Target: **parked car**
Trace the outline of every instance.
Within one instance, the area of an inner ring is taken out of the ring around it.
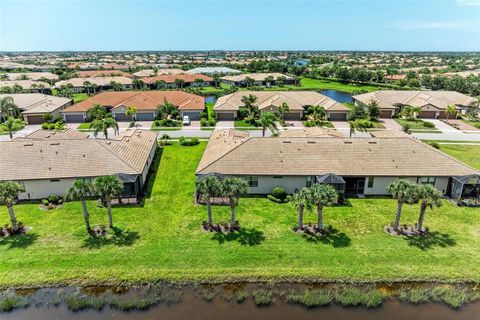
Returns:
[[[191,123],[189,116],[183,116],[183,125],[190,125]]]

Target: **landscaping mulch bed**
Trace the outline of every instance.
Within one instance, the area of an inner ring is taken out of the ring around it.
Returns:
[[[228,233],[234,232],[240,230],[240,226],[238,221],[237,220],[233,226],[232,227],[230,223],[223,222],[217,223],[219,224],[211,223],[206,222],[208,221],[203,221],[202,224],[202,229],[207,232]]]
[[[301,228],[297,226],[293,228],[293,232],[300,233],[315,236],[325,236],[329,234],[333,231],[331,226],[324,226],[324,228],[323,229],[319,229],[316,224],[306,224]]]
[[[31,230],[32,228],[28,226],[24,226],[21,222],[18,222],[17,227],[18,228],[14,228],[8,225],[2,226],[4,227],[0,227],[0,238],[5,238],[10,236],[19,235],[25,234]]]
[[[59,208],[63,207],[63,204],[56,205],[51,203],[49,203],[49,205],[40,204],[39,207],[41,210],[48,211]]]
[[[107,228],[105,226],[101,225],[96,225],[91,229],[90,234],[92,236],[101,237],[106,236],[107,232]]]
[[[385,232],[393,236],[429,236],[430,234],[429,228],[425,228],[421,230],[418,230],[417,225],[401,225],[398,230],[396,230],[391,226],[385,226],[384,229]]]

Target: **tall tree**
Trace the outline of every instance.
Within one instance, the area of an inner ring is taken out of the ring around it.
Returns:
[[[212,219],[211,198],[217,196],[221,194],[221,189],[222,185],[220,180],[213,176],[208,176],[199,182],[197,186],[197,192],[199,192],[206,203],[207,204],[208,222],[210,224],[212,223]]]
[[[264,138],[265,136],[266,130],[268,129],[274,134],[279,131],[276,123],[277,119],[277,118],[274,113],[270,112],[262,112],[257,122],[262,128],[262,134]]]
[[[257,96],[253,95],[254,94],[250,94],[247,96],[242,96],[241,102],[243,103],[244,107],[246,107],[248,111],[249,115],[249,117],[254,118],[258,110],[258,108],[255,104],[257,100]]]
[[[311,113],[309,117],[311,121],[313,121],[317,124],[321,122],[323,119],[324,121],[327,114],[327,113],[324,107],[320,105],[314,105],[316,106],[312,106],[309,108]]]
[[[111,228],[113,227],[113,223],[111,206],[111,202],[112,198],[119,195],[123,192],[124,188],[123,184],[117,176],[104,176],[94,179],[93,186],[96,194],[97,194],[104,200],[107,206],[107,209],[109,221],[109,227]]]
[[[287,114],[290,110],[288,104],[285,102],[284,102],[279,106],[278,111],[279,118],[283,121],[284,121],[285,114]]]
[[[11,223],[13,228],[16,229],[17,227],[17,222],[15,214],[13,207],[15,201],[18,197],[19,193],[26,191],[23,186],[16,182],[10,181],[0,181],[0,204],[6,205],[7,209],[9,213]]]
[[[428,207],[432,208],[441,206],[442,204],[441,200],[443,196],[441,192],[431,185],[429,184],[423,184],[417,187],[416,194],[417,198],[420,203],[420,210],[418,222],[417,227],[418,231],[422,231],[425,214],[426,210]]]
[[[66,194],[67,199],[72,200],[78,200],[81,202],[82,206],[85,225],[87,232],[90,233],[91,229],[89,219],[89,215],[86,201],[87,197],[91,196],[93,192],[93,188],[92,184],[83,180],[76,180],[73,184],[67,191],[67,196]]]
[[[99,119],[93,120],[90,124],[88,128],[93,129],[93,133],[96,138],[99,132],[101,132],[104,134],[105,139],[108,139],[108,129],[111,129],[110,128],[114,130],[114,134],[118,134],[119,130],[118,124],[114,118],[110,116],[107,116],[107,117]]]
[[[445,112],[446,114],[446,120],[448,123],[449,117],[450,115],[454,115],[456,113],[456,109],[455,105],[447,105]]]
[[[331,185],[325,184],[314,184],[311,188],[311,203],[317,207],[318,222],[317,225],[318,230],[323,230],[324,226],[323,225],[323,206],[330,206],[338,202],[338,195],[335,189]]]
[[[3,97],[5,98],[0,99],[0,112],[2,116],[3,121],[7,121],[6,120],[9,116],[14,117],[18,117],[20,113],[20,110],[18,106],[14,103],[14,99],[10,96]]]
[[[132,122],[135,123],[135,119],[137,112],[137,108],[135,106],[129,105],[131,106],[127,106],[127,108],[125,114],[130,117]]]
[[[410,181],[403,179],[397,179],[388,186],[387,190],[391,194],[393,198],[397,200],[397,206],[394,224],[393,227],[397,231],[399,226],[402,211],[403,203],[413,203],[416,198],[416,194],[415,196],[417,185]]]
[[[17,130],[23,126],[23,121],[19,119],[14,118],[10,116],[3,124],[9,134],[10,139],[13,139],[13,132]]]
[[[238,204],[239,199],[241,195],[248,193],[248,185],[246,181],[241,178],[231,177],[227,177],[222,184],[222,195],[229,198],[229,205],[231,214],[230,223],[231,229],[235,224],[235,209]]]
[[[305,208],[310,209],[311,205],[311,196],[310,189],[307,188],[303,188],[303,189],[293,194],[291,200],[292,203],[297,210],[298,214],[298,227],[303,230],[304,225],[303,220]]]
[[[107,109],[101,105],[99,104],[94,104],[91,109],[87,112],[87,114],[90,120],[102,119],[102,118],[106,117],[107,113]]]

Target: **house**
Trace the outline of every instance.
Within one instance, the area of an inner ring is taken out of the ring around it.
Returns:
[[[161,75],[174,75],[185,74],[184,70],[173,68],[169,68],[171,69],[156,69],[158,70],[150,69],[141,70],[139,71],[132,74],[137,78],[140,78],[156,76]]]
[[[20,73],[7,73],[6,75],[7,79],[11,81],[22,80],[27,80],[40,81],[45,82],[52,83],[59,79],[58,75],[55,74],[50,72],[24,72]]]
[[[77,71],[76,73],[78,78],[88,78],[107,77],[120,76],[127,77],[131,77],[132,75],[123,71],[119,70],[88,70],[84,71]]]
[[[181,88],[188,87],[199,87],[208,86],[212,85],[214,79],[208,76],[201,74],[179,74],[175,75],[160,75],[149,77],[145,77],[141,79],[150,89],[176,88],[178,88],[180,85],[177,81],[181,81]]]
[[[16,80],[14,81],[0,81],[0,92],[7,93],[17,93],[21,92],[26,93],[40,93],[51,94],[51,87],[48,83],[40,81],[24,80]]]
[[[109,91],[107,92],[102,92],[83,101],[73,105],[61,112],[63,117],[66,122],[85,122],[88,118],[87,112],[96,104],[106,107],[117,121],[131,121],[131,117],[126,115],[125,113],[128,106],[133,106],[137,108],[136,120],[141,121],[154,121],[157,117],[157,107],[167,101],[173,104],[179,109],[181,116],[189,116],[191,120],[200,120],[200,113],[205,109],[205,102],[204,97],[181,91]]]
[[[218,120],[234,120],[237,116],[238,109],[243,106],[242,98],[251,94],[257,97],[256,105],[260,111],[265,111],[276,112],[283,103],[287,103],[290,111],[285,116],[285,120],[301,120],[305,109],[309,106],[322,105],[327,112],[327,118],[331,120],[346,120],[350,109],[342,104],[328,97],[314,91],[239,91],[228,95],[220,97],[216,102],[214,108]]]
[[[220,67],[197,67],[189,70],[185,73],[192,74],[203,74],[212,76],[215,75],[222,75],[239,74],[242,72],[241,71],[233,69],[226,67],[218,66]]]
[[[89,139],[70,130],[55,133],[48,131],[34,132],[32,135],[6,142],[0,142],[0,149],[4,152],[0,152],[0,181],[15,181],[24,186],[25,192],[19,194],[19,200],[42,199],[51,195],[64,196],[68,188],[78,179],[91,180],[97,177],[109,175],[117,175],[124,184],[124,192],[121,197],[138,199],[141,195],[157,148],[157,132],[136,129],[123,132],[114,139]]]
[[[398,111],[397,105],[403,106],[408,105],[421,108],[421,113],[417,116],[420,118],[447,118],[446,109],[447,105],[454,105],[459,112],[467,108],[475,99],[464,94],[453,91],[406,91],[384,90],[361,94],[351,97],[356,105],[366,105],[372,101],[377,101],[381,112],[380,118],[391,118],[395,116]],[[457,115],[448,115],[454,117]]]
[[[244,74],[225,76],[221,78],[222,82],[226,84],[240,87],[257,86],[264,86],[269,87],[273,85],[284,84],[290,85],[294,85],[298,83],[298,81],[296,78],[279,73],[247,73]]]
[[[281,131],[278,136],[284,138],[293,137],[306,137],[304,138],[313,137],[343,137],[345,136],[335,129],[324,128],[320,127],[308,127],[304,128],[297,129],[293,128],[288,130]]]
[[[69,98],[60,97],[36,93],[24,93],[20,94],[0,94],[0,100],[8,96],[13,98],[14,102],[20,109],[24,119],[29,124],[40,124],[44,122],[43,116],[48,113],[52,115],[54,119],[61,117],[60,111],[71,105],[73,101]]]
[[[72,78],[67,80],[63,80],[55,83],[55,87],[59,89],[63,86],[71,85],[74,92],[78,93],[81,92],[88,92],[92,91],[95,92],[114,89],[113,83],[119,84],[121,90],[133,90],[133,83],[132,79],[122,76],[113,76],[111,77],[102,77],[80,78]]]
[[[347,195],[386,195],[388,185],[398,178],[404,178],[419,183],[430,184],[449,196],[454,179],[471,175],[478,176],[480,172],[430,146],[410,137],[386,138],[353,138],[325,137],[277,137],[265,138],[249,137],[247,132],[231,129],[226,129],[213,132],[196,172],[200,179],[206,175],[233,176],[243,177],[249,182],[249,194],[270,194],[275,187],[282,187],[290,194],[314,183],[325,181],[337,181],[337,189]]]

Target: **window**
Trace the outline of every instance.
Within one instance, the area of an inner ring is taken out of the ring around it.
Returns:
[[[306,179],[306,187],[311,187],[312,185],[312,176],[307,176]]]
[[[368,177],[368,181],[367,186],[369,188],[373,188],[374,181],[374,177]]]
[[[247,180],[249,187],[258,187],[258,176],[249,176],[248,175]]]
[[[436,181],[436,177],[420,177],[417,179],[417,183],[422,184],[429,184],[433,186],[434,186]]]
[[[284,177],[282,176],[273,176],[274,179],[281,179]]]

